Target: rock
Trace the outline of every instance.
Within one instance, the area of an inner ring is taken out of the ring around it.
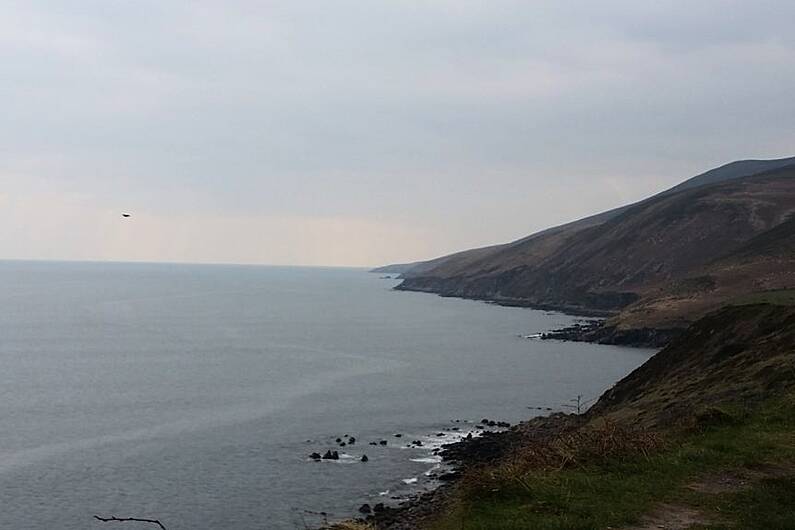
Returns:
[[[386,446],[388,442],[386,440],[382,440],[378,443],[382,446]]]
[[[402,437],[402,434],[398,433],[393,435],[395,436],[393,437],[400,438]]]
[[[473,438],[472,433],[468,433],[466,437],[467,440],[471,440]]]
[[[376,513],[380,513],[385,511],[385,507],[383,503],[377,503],[373,508],[373,512]]]
[[[329,450],[322,456],[322,459],[331,460],[339,460],[339,455],[337,451],[333,451]]]
[[[437,437],[441,437],[445,436],[445,434],[440,432],[441,433],[437,433],[436,435]]]
[[[336,438],[335,442],[338,443],[342,442],[342,439],[340,438]]]
[[[361,457],[361,462],[368,462],[369,460],[369,459],[366,454]]]
[[[458,431],[461,430],[457,427],[454,427],[450,430],[454,431]]]
[[[488,425],[489,421],[487,418],[483,418],[480,423],[486,425]]]
[[[372,513],[372,509],[369,504],[364,503],[366,504],[361,505],[358,511],[363,514],[368,514]]]
[[[378,444],[378,442],[369,442],[369,445],[373,446],[377,446]]]
[[[313,452],[310,456],[310,458],[316,461],[320,460],[322,458],[320,454],[316,452]]]
[[[414,440],[410,443],[413,445],[419,447],[423,446],[423,442],[419,440]]]
[[[347,444],[345,442],[341,442],[339,443],[340,447],[345,447]]]
[[[354,445],[356,441],[356,438],[354,437],[349,437],[348,444],[350,445]]]

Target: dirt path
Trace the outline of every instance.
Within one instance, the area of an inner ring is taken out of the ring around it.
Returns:
[[[640,524],[635,526],[629,527],[625,530],[657,530],[661,529],[674,530],[684,530],[697,525],[706,525],[714,522],[714,520],[695,508],[683,505],[675,504],[661,504],[651,513],[644,517]]]
[[[706,475],[685,487],[690,490],[708,496],[739,492],[750,487],[755,483],[765,478],[773,478],[795,475],[795,467],[789,466],[771,466],[757,469],[744,469],[728,471]],[[650,513],[643,517],[638,525],[627,527],[622,530],[685,530],[696,526],[700,527],[723,522],[718,514],[708,512],[695,507],[684,504],[672,503],[662,503],[655,507]]]

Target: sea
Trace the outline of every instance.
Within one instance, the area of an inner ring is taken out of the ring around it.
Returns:
[[[435,487],[437,474],[445,472],[433,450],[470,433],[479,434],[476,425],[483,418],[512,423],[551,411],[572,411],[578,398],[584,406],[652,355],[653,350],[534,339],[536,333],[573,324],[578,316],[393,290],[400,280],[360,269],[125,263],[83,263],[0,261],[0,529],[104,529],[114,524],[128,530],[153,528],[147,523],[102,523],[94,515],[159,519],[169,530],[304,529],[357,514],[362,503],[395,505],[411,495]],[[337,450],[340,460],[313,460],[309,454]]]

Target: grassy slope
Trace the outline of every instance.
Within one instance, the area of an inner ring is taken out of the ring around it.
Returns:
[[[616,385],[616,391],[606,394],[590,416],[589,427],[600,433],[605,424],[623,425],[631,431],[639,425],[653,426],[664,441],[643,452],[620,436],[591,437],[578,445],[564,444],[542,458],[529,461],[527,451],[498,466],[472,471],[460,485],[449,510],[428,526],[433,530],[462,529],[565,529],[687,527],[698,528],[795,528],[795,381],[789,368],[794,356],[792,320],[795,310],[788,306],[793,292],[768,293],[772,305],[729,307],[698,322],[686,337]],[[672,420],[661,405],[660,396],[672,394],[692,406],[679,408],[678,417]],[[758,370],[774,360],[781,370]],[[688,359],[686,344],[692,345]],[[648,409],[646,416],[636,413]]]
[[[667,448],[648,457],[640,455],[611,458],[561,471],[530,473],[518,480],[501,483],[498,491],[471,490],[465,493],[453,509],[429,526],[434,530],[473,529],[573,529],[616,528],[637,523],[662,502],[670,506],[688,507],[704,516],[703,528],[789,528],[784,523],[791,520],[795,524],[795,399],[791,396],[770,401],[751,413],[737,409],[731,410],[727,424],[708,427],[668,442]],[[746,482],[746,487],[714,492],[691,486],[717,473]]]

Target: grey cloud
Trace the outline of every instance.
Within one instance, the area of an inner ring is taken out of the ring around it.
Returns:
[[[420,247],[431,253],[449,250],[442,241],[467,246],[522,235],[522,231],[616,205],[733,158],[792,155],[795,76],[795,38],[789,27],[795,6],[785,1],[598,2],[442,1],[373,2],[348,0],[331,2],[79,2],[29,2],[0,6],[0,57],[5,67],[0,83],[0,107],[6,127],[0,128],[0,180],[11,195],[45,185],[49,191],[86,195],[99,204],[128,201],[159,216],[187,213],[213,215],[352,216],[387,226],[415,225],[434,232]],[[557,196],[561,181],[591,201],[525,206],[516,197]],[[474,210],[489,216],[491,223],[469,223]]]

